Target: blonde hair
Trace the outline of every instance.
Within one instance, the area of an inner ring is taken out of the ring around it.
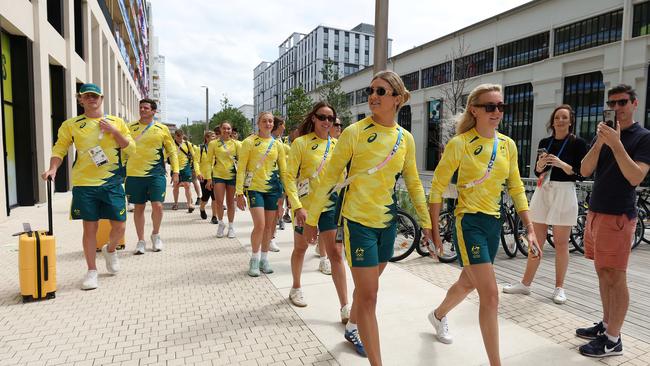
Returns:
[[[389,84],[393,90],[397,95],[402,97],[400,102],[396,108],[396,112],[406,103],[410,100],[410,92],[406,88],[402,80],[399,75],[392,71],[388,70],[384,70],[375,74],[371,81],[373,81],[378,78],[383,80]]]
[[[264,111],[260,112],[257,118],[257,122],[259,125],[259,121],[260,123],[262,117],[267,114],[273,116],[271,117],[275,117],[272,112],[268,111]]]
[[[502,93],[502,89],[500,85],[496,84],[481,84],[474,88],[470,93],[467,99],[465,110],[460,115],[456,117],[456,134],[459,135],[468,131],[475,127],[476,123],[476,119],[471,112],[469,107],[477,104],[481,95],[491,92],[497,92]]]

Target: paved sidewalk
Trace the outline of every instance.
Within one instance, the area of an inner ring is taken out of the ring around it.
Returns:
[[[20,302],[17,271],[17,239],[8,235],[20,230],[22,221],[30,221],[35,229],[46,226],[45,206],[15,209],[9,220],[0,224],[0,345],[0,365],[205,364],[228,365],[289,365],[316,364],[367,365],[367,360],[357,356],[342,335],[344,327],[339,321],[338,302],[331,279],[317,271],[318,260],[310,248],[304,268],[303,287],[309,306],[301,309],[290,306],[286,299],[291,283],[289,259],[292,245],[292,229],[277,232],[281,252],[270,254],[275,274],[254,279],[246,276],[251,222],[248,212],[238,212],[236,221],[237,239],[215,239],[216,226],[199,219],[198,212],[166,211],[161,233],[166,249],[160,253],[147,252],[144,256],[132,256],[135,235],[131,217],[127,226],[127,250],[119,254],[123,270],[116,276],[106,276],[103,259],[99,257],[100,289],[87,292],[78,289],[85,270],[80,241],[80,223],[67,220],[70,194],[55,194],[55,231],[57,238],[57,299],[24,305]],[[378,309],[384,365],[423,365],[440,364],[481,365],[487,362],[478,325],[478,308],[474,298],[461,304],[450,316],[450,326],[456,342],[451,346],[436,342],[425,315],[441,300],[449,282],[459,274],[453,266],[432,264],[420,259],[397,266],[389,265],[381,281]],[[547,338],[543,332],[531,331],[502,315],[500,319],[502,357],[505,365],[590,365],[599,362],[579,356],[571,343],[559,344]],[[641,357],[624,359],[640,366]]]

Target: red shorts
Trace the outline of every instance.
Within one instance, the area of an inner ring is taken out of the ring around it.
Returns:
[[[627,215],[614,215],[591,212],[588,212],[584,236],[584,243],[585,257],[594,260],[596,269],[607,268],[626,271],[631,248],[631,244],[634,239],[637,218],[629,219]]]

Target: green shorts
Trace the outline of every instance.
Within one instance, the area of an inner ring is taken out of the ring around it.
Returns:
[[[124,189],[121,184],[106,184],[101,186],[77,186],[72,189],[71,217],[73,220],[96,221],[100,219],[107,219],[117,221],[126,221],[126,202]]]
[[[132,204],[144,204],[148,201],[153,202],[164,202],[166,191],[166,180],[165,176],[160,176],[138,177],[129,176],[126,179],[125,189],[128,202]]]
[[[453,234],[453,242],[458,255],[459,262],[461,266],[465,266],[484,263],[493,263],[500,243],[500,235],[502,228],[502,220],[496,217],[482,213],[475,213],[473,214],[461,214],[457,216],[455,221],[456,225]]]
[[[217,184],[221,183],[226,185],[227,186],[236,186],[236,180],[235,178],[231,179],[225,179],[214,177],[212,179],[213,184]]]
[[[246,191],[246,196],[247,196],[250,208],[263,207],[267,211],[274,211],[278,209],[278,200],[280,196],[279,192],[268,192],[250,191]]]
[[[337,229],[335,211],[336,210],[332,209],[321,213],[318,222],[318,228],[319,232],[324,232]],[[302,236],[303,231],[303,227],[295,226],[294,231]]]
[[[193,181],[192,174],[192,170],[190,165],[187,165],[179,171],[179,182],[191,182]]]
[[[350,267],[374,267],[381,263],[386,263],[392,258],[393,254],[394,244],[397,233],[397,225],[395,220],[387,228],[371,228],[344,218],[343,228],[344,232],[344,242],[347,261]]]

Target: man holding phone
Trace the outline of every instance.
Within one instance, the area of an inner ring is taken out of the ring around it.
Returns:
[[[576,336],[592,340],[579,348],[581,354],[592,357],[603,357],[623,354],[623,348],[620,333],[629,304],[629,294],[626,279],[626,271],[637,219],[635,188],[643,181],[650,167],[650,132],[635,122],[633,117],[638,105],[636,92],[628,85],[621,84],[608,90],[607,106],[615,112],[616,120],[613,128],[602,122],[597,125],[597,134],[588,153],[582,161],[581,174],[586,177],[595,172],[594,181],[584,237],[585,249],[585,257],[593,260],[598,277],[603,311],[603,320],[592,327],[576,329]]]

